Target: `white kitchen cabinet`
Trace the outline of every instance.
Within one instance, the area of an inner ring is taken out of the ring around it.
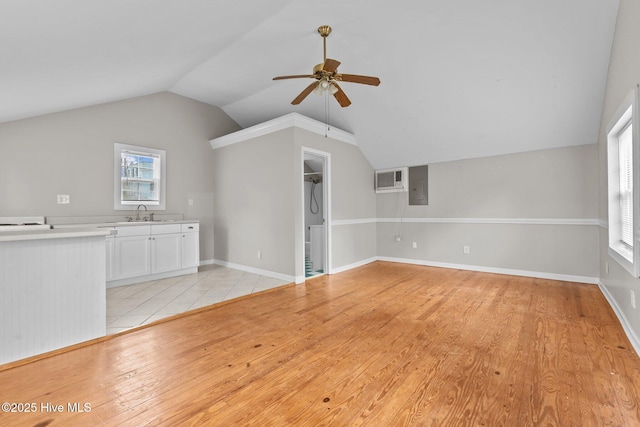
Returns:
[[[150,235],[145,236],[128,236],[115,238],[115,262],[116,272],[115,279],[121,279],[151,274],[151,258]]]
[[[113,239],[114,247],[113,276],[109,280],[108,287],[116,286],[184,274],[195,273],[199,265],[199,223],[172,223],[170,224],[128,225],[115,227],[116,235]]]
[[[153,235],[151,238],[151,273],[158,273],[175,270],[178,270],[182,268],[182,253],[181,248],[182,242],[180,233],[169,234]]]
[[[199,223],[181,224],[182,240],[182,268],[197,268],[199,265]]]
[[[182,255],[181,224],[161,224],[161,225],[151,225],[151,273],[153,274],[182,269]]]

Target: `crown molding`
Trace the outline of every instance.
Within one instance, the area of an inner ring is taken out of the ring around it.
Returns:
[[[345,131],[323,123],[297,113],[292,113],[237,131],[233,133],[216,138],[209,141],[213,150],[237,143],[269,134],[285,129],[293,127],[302,129],[342,142],[357,146],[356,140],[354,135]]]

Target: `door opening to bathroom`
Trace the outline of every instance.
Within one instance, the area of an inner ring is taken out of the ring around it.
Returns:
[[[303,154],[304,224],[304,264],[305,278],[316,276],[328,272],[328,207],[328,181],[327,170],[328,154],[304,149]]]

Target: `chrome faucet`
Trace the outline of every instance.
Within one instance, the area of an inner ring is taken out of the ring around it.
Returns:
[[[135,220],[138,221],[140,221],[139,210],[141,206],[144,207],[146,213],[148,211],[146,205],[142,204],[141,204],[137,206],[136,211],[136,216]]]

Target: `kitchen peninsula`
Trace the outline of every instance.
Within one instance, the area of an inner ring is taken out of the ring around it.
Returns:
[[[110,234],[109,230],[94,228],[81,229],[53,229],[29,231],[9,231],[0,233],[0,324],[0,365],[103,336],[106,332],[105,237]]]

